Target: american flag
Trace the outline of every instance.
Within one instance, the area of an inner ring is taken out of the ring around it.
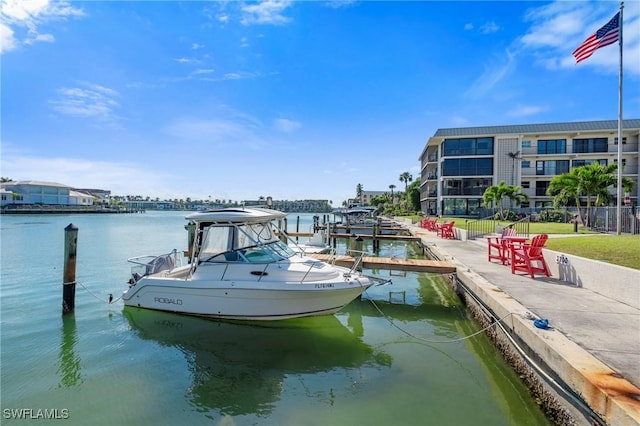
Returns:
[[[592,35],[585,40],[573,53],[577,63],[591,56],[595,50],[614,43],[619,39],[620,15],[619,11],[609,22]]]

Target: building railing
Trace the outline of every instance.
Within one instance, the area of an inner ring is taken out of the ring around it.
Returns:
[[[471,240],[477,238],[494,233],[495,233],[497,221],[495,219],[495,215],[491,215],[477,220],[467,222],[467,238]]]
[[[500,232],[499,226],[497,224],[498,222],[495,218],[495,214],[478,220],[467,222],[467,238],[471,240],[472,239],[479,238],[491,234]],[[517,236],[523,236],[528,238],[530,234],[530,216],[526,216],[520,220],[511,223],[505,226],[516,230]]]

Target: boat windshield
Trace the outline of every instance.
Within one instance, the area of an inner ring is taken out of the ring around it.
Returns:
[[[271,223],[254,223],[238,225],[213,225],[205,229],[199,257],[201,262],[240,262],[263,263],[274,262],[288,258],[296,254],[293,250],[281,241],[275,233]]]

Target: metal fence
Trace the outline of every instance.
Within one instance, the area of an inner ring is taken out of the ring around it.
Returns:
[[[589,225],[592,230],[609,233],[617,233],[617,207],[597,207],[590,210],[590,221]],[[637,235],[640,234],[640,212],[638,207],[621,207],[621,233]]]
[[[605,233],[617,233],[617,207],[613,206],[607,207],[591,207],[589,214],[589,218],[585,224],[592,230]],[[548,221],[547,217],[554,216],[554,221],[568,223],[574,221],[578,215],[578,210],[574,207],[559,209],[538,209],[528,208],[524,209],[520,208],[512,209],[512,211],[521,217],[529,217],[532,222],[541,221]],[[623,206],[621,209],[621,233],[625,234],[640,235],[640,207],[636,206]],[[497,210],[487,209],[482,208],[479,212],[478,221],[492,220]],[[479,227],[488,228],[495,227],[495,223],[492,225],[487,223],[483,225],[473,225]],[[584,207],[582,211],[584,216]],[[483,235],[480,231],[479,235]]]
[[[483,237],[483,236],[495,233],[500,233],[501,231],[498,225],[498,221],[495,219],[495,215],[493,215],[477,220],[467,222],[467,239],[473,239]],[[530,231],[530,216],[525,216],[525,217],[517,221],[510,223],[503,227],[509,227],[516,230],[517,235],[522,236],[529,237]]]

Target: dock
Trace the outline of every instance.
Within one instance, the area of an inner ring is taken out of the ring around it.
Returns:
[[[406,241],[419,243],[421,240],[421,236],[405,235],[396,235],[378,234],[374,235],[370,234],[357,234],[335,233],[331,233],[329,237],[332,238],[349,238],[354,236],[356,237],[360,237],[364,239],[394,240],[401,241]],[[315,234],[307,232],[287,232],[287,236],[292,237],[311,237]]]
[[[362,267],[368,269],[379,269],[400,271],[423,272],[446,274],[456,272],[456,267],[451,263],[444,261],[417,259],[389,258],[364,256],[362,259]],[[308,256],[327,263],[334,263],[340,266],[352,267],[356,259],[352,256],[342,255],[320,254],[306,254]]]

